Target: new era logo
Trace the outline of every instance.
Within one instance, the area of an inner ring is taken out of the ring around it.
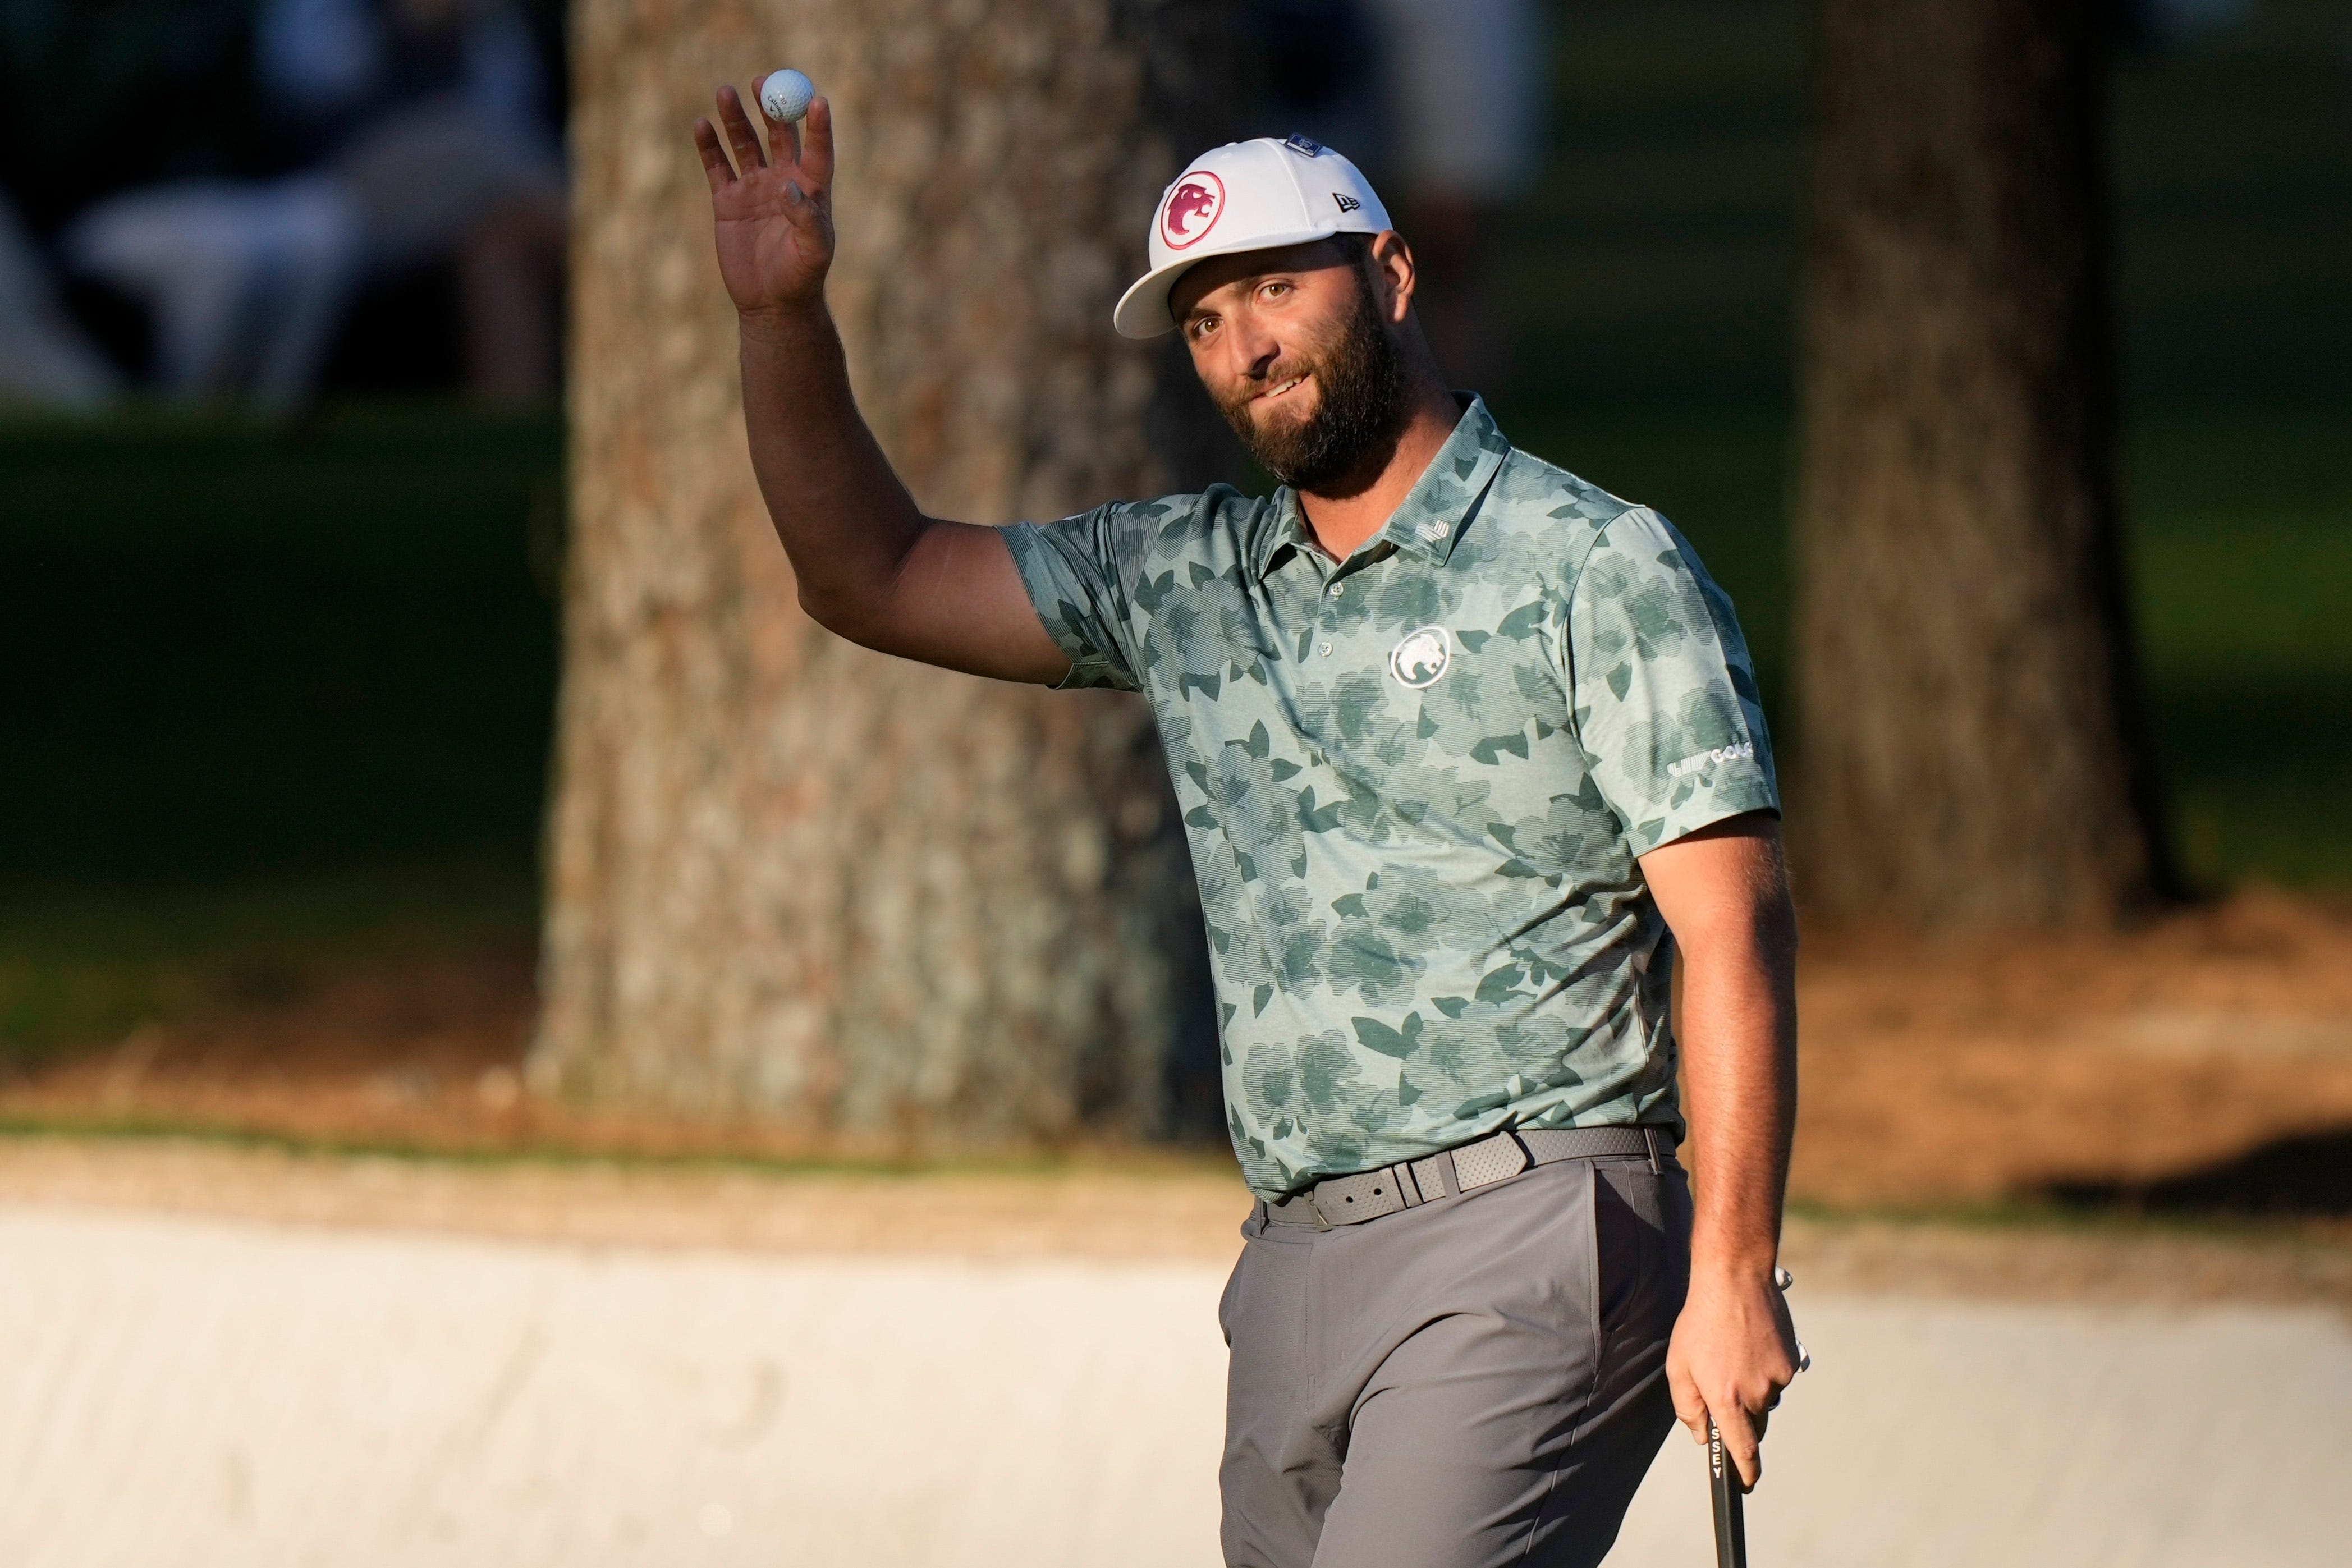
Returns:
[[[1339,210],[1344,213],[1360,211],[1361,204],[1360,200],[1348,195],[1335,192],[1333,195]]]

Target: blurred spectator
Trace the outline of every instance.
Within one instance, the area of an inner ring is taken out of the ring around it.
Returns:
[[[146,304],[154,320],[154,382],[167,395],[196,401],[242,396],[267,412],[284,412],[309,401],[325,354],[361,272],[364,251],[363,216],[342,183],[328,175],[299,175],[274,182],[194,181],[126,193],[99,203],[66,230],[60,248],[69,268],[100,279]]]
[[[1269,106],[1282,131],[1299,130],[1348,153],[1372,179],[1412,246],[1423,274],[1418,312],[1442,363],[1459,385],[1496,393],[1510,375],[1508,340],[1496,321],[1495,259],[1509,207],[1531,184],[1540,159],[1546,57],[1544,29],[1534,0],[1260,0],[1260,30],[1268,61]]]
[[[564,237],[565,180],[560,148],[547,128],[545,79],[536,42],[520,10],[501,0],[268,0],[257,37],[263,84],[320,151],[325,167],[346,184],[363,216],[369,267],[388,270],[454,255],[465,315],[469,387],[492,401],[527,401],[552,395],[557,375],[558,282]]]
[[[111,366],[87,342],[58,305],[42,257],[5,197],[0,195],[0,403],[28,403],[71,409],[101,406],[117,392],[119,380]]]
[[[59,239],[67,264],[143,301],[154,315],[158,383],[172,395],[193,397],[242,396],[281,410],[309,399],[345,307],[364,280],[437,261],[455,263],[465,326],[468,387],[481,399],[517,404],[547,398],[555,392],[559,277],[564,229],[564,180],[561,152],[544,120],[544,75],[528,22],[508,0],[264,0],[252,37],[253,77],[278,121],[281,153],[307,166],[275,180],[184,180],[122,192],[77,217]]]

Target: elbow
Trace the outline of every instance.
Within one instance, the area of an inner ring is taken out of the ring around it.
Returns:
[[[911,551],[904,548],[889,553],[842,551],[824,553],[812,560],[793,556],[795,593],[800,608],[814,622],[841,637],[880,651],[892,652],[903,619],[900,587]]]
[[[796,599],[801,610],[818,625],[829,630],[838,631],[837,622],[843,616],[835,595],[828,595],[802,578],[796,584]]]
[[[803,579],[797,584],[797,601],[802,610],[814,622],[827,630],[851,640],[860,640],[856,630],[863,619],[856,595],[827,589]]]
[[[802,609],[815,624],[845,640],[886,652],[891,650],[885,601],[875,595],[831,591],[803,582],[797,586],[797,600]]]

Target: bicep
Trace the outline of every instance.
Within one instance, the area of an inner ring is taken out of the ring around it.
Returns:
[[[1717,821],[1658,847],[1638,858],[1643,876],[1676,942],[1686,950],[1725,942],[1793,949],[1795,931],[1778,816],[1769,810],[1752,810]]]
[[[933,520],[921,530],[902,558],[877,613],[869,622],[835,628],[854,641],[898,657],[993,679],[1045,684],[1058,682],[1068,673],[1072,663],[1046,631],[1030,600],[1002,529]]]

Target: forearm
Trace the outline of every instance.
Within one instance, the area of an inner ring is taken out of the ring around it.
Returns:
[[[855,405],[840,337],[821,300],[803,308],[743,316],[740,331],[744,413],[753,469],[775,530],[793,563],[803,604],[818,621],[853,638],[880,624],[902,568],[930,522],[914,504]]]
[[[1769,1274],[1776,1258],[1794,1120],[1796,1088],[1793,925],[1783,904],[1766,904],[1745,928],[1683,951],[1679,1034],[1685,1068],[1692,1161],[1697,1174],[1692,1248],[1694,1274],[1740,1277]]]
[[[1747,1486],[1760,1475],[1759,1440],[1774,1401],[1798,1369],[1795,1332],[1773,1275],[1793,1124],[1796,1089],[1794,970],[1796,936],[1776,817],[1756,811],[1725,820],[1650,852],[1641,864],[1681,954],[1679,1024],[1696,1187],[1689,1288],[1669,1349],[1666,1370],[1678,1418],[1703,1442],[1715,1421]]]
[[[694,139],[713,199],[714,238],[721,277],[738,311],[744,415],[753,470],[775,529],[794,569],[801,603],[816,621],[846,638],[887,653],[995,679],[1058,682],[1071,665],[1036,615],[1009,546],[998,529],[930,520],[916,506],[856,407],[840,339],[824,302],[824,280],[835,253],[830,185],[834,163],[831,107],[820,97],[810,105],[804,132],[772,121],[764,148],[732,86],[718,89],[719,123],[698,121]]]

